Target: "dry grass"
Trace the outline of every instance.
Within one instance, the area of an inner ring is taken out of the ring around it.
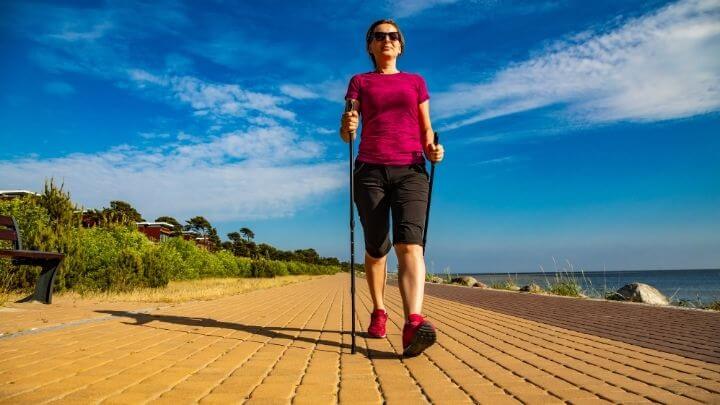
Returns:
[[[176,303],[197,300],[210,300],[226,296],[244,293],[250,291],[271,288],[305,281],[324,276],[320,275],[297,275],[293,276],[284,276],[272,278],[212,278],[182,281],[172,281],[164,288],[142,288],[127,292],[108,293],[98,292],[81,293],[70,291],[56,294],[53,299],[62,299],[75,300],[79,299],[92,300],[100,302],[153,302]],[[12,302],[23,297],[23,294],[5,293],[0,295],[0,304],[4,302]]]

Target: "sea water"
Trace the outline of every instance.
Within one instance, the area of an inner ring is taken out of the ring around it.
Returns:
[[[720,269],[704,269],[700,270],[658,270],[636,271],[614,271],[568,272],[500,273],[468,274],[489,286],[495,283],[501,283],[509,279],[519,286],[527,285],[533,282],[544,288],[558,280],[575,280],[583,289],[586,295],[598,297],[603,295],[607,291],[615,291],[628,283],[643,283],[648,284],[656,288],[674,302],[685,301],[695,304],[707,304],[711,302],[720,300]]]

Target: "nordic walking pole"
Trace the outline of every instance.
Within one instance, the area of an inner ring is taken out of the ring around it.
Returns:
[[[428,202],[426,212],[426,219],[423,238],[423,255],[424,257],[428,230],[430,210],[430,206],[433,187],[433,183],[435,171],[435,162],[431,162],[431,172],[430,176],[429,189]],[[434,134],[434,145],[438,145],[439,141],[439,136],[436,131]]]
[[[349,134],[349,165],[350,187],[350,252],[351,250],[350,261],[351,289],[351,324],[351,353],[356,354],[355,333],[355,296],[354,249],[354,192],[354,181],[353,177],[354,167],[354,151],[353,149],[355,132],[354,131]],[[356,101],[353,99],[347,99],[345,105],[345,112],[349,112],[355,110],[356,106]]]

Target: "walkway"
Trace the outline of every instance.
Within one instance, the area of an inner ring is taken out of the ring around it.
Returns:
[[[364,333],[357,337],[358,354],[350,355],[350,310],[348,274],[339,274],[301,283],[209,301],[200,301],[143,312],[116,308],[100,310],[93,319],[0,337],[0,403],[143,403],[291,403],[295,404],[372,403],[539,403],[720,403],[720,362],[674,353],[665,344],[650,348],[642,336],[618,339],[588,328],[579,330],[570,324],[547,320],[567,315],[558,299],[534,296],[532,304],[536,314],[489,309],[463,295],[473,290],[434,285],[427,290],[438,296],[437,288],[446,288],[445,298],[461,298],[464,303],[428,295],[424,311],[439,329],[439,342],[417,358],[400,359],[401,304],[398,289],[388,285],[388,339],[368,339]],[[366,329],[371,305],[364,279],[358,279],[358,331]],[[684,328],[672,328],[662,336],[652,336],[653,343],[677,338],[671,335]],[[707,314],[708,329],[720,326],[720,314]],[[572,314],[589,325],[597,314]],[[652,307],[652,314],[691,312]],[[717,358],[717,347],[703,347],[703,355]],[[508,305],[524,295],[503,293]],[[624,315],[616,310],[608,314],[618,318]],[[604,303],[585,301],[590,307]],[[640,306],[626,305],[629,311]],[[578,301],[563,299],[570,305]]]

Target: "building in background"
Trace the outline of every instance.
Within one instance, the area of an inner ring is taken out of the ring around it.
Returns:
[[[173,236],[174,225],[164,222],[137,222],[138,231],[146,235],[150,240],[155,241],[160,241],[164,240]]]
[[[25,190],[0,190],[0,200],[8,200],[22,197],[30,195],[36,196],[40,196],[40,194],[31,191]]]
[[[188,240],[195,241],[196,245],[208,250],[212,250],[213,245],[208,236],[202,235],[195,231],[183,231],[182,234],[183,239]]]

